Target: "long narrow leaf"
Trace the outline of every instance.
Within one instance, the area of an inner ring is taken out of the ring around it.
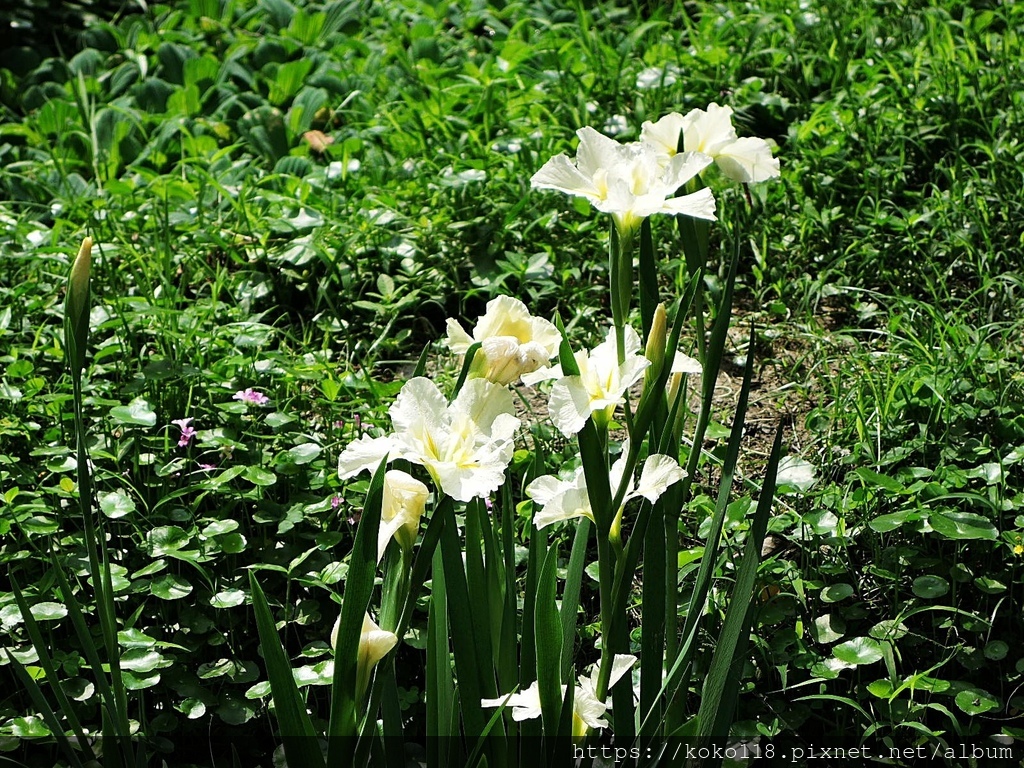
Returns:
[[[697,721],[698,745],[705,746],[714,743],[723,743],[728,736],[738,693],[740,672],[744,662],[749,636],[751,606],[763,542],[775,492],[776,477],[780,458],[783,432],[781,422],[778,427],[766,471],[765,481],[746,541],[743,555],[730,596],[725,621],[718,637],[704,686]],[[722,764],[719,759],[712,761],[712,766]]]
[[[343,766],[352,764],[358,717],[357,709],[361,692],[357,690],[359,649],[362,626],[374,585],[377,561],[377,541],[383,502],[383,491],[387,460],[386,456],[377,468],[371,481],[353,546],[343,596],[342,610],[338,627],[328,737],[327,763],[331,766]]]
[[[267,668],[276,715],[281,729],[281,736],[287,761],[291,765],[309,766],[313,768],[324,768],[325,764],[316,733],[305,707],[294,679],[288,658],[280,639],[270,607],[254,573],[250,571],[249,580],[260,643]]]

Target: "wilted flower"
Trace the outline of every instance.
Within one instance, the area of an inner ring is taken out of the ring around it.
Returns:
[[[673,112],[654,123],[647,121],[642,124],[641,141],[654,149],[663,162],[670,163],[676,158],[681,131],[683,138],[683,153],[697,152],[712,158],[727,178],[744,183],[760,182],[779,176],[779,160],[772,157],[771,148],[762,138],[739,138],[731,121],[733,109],[712,103],[706,110],[694,109],[685,116]]]
[[[576,131],[580,140],[575,160],[570,160],[564,153],[551,158],[531,179],[531,187],[561,191],[573,196],[585,197],[599,210],[612,215],[620,232],[624,234],[632,233],[642,220],[655,213],[680,214],[708,220],[715,220],[715,199],[708,189],[673,198],[675,191],[702,171],[711,161],[708,157],[694,153],[677,154],[662,164],[654,147],[638,142],[622,144],[603,135],[589,126]]]
[[[179,447],[187,447],[192,439],[196,435],[196,430],[190,426],[193,418],[185,418],[171,421],[171,423],[179,427],[181,432],[178,444]]]
[[[246,388],[245,390],[239,391],[234,394],[232,399],[255,405],[264,405],[270,402],[269,397],[262,393],[251,388]]]
[[[479,342],[482,346],[476,353],[469,375],[486,379],[504,385],[515,383],[522,374],[533,372],[546,363],[557,353],[561,337],[554,325],[545,319],[531,316],[526,306],[519,300],[506,296],[499,296],[487,303],[485,314],[479,318],[471,337],[455,319],[447,319],[447,344],[452,353],[464,355],[472,344]]]
[[[556,427],[568,438],[582,430],[588,417],[593,413],[596,421],[607,421],[612,415],[616,406],[623,403],[626,390],[642,377],[650,362],[640,353],[640,340],[635,330],[628,326],[624,327],[624,362],[620,365],[616,346],[615,329],[610,329],[606,340],[590,352],[580,351],[574,355],[580,374],[576,376],[564,376],[560,364],[523,377],[524,382],[530,384],[547,379],[557,379],[551,390],[549,405],[549,413]]]
[[[419,521],[424,511],[429,494],[428,487],[402,470],[389,470],[385,475],[383,491],[383,500],[381,521],[378,534],[378,548],[377,563],[382,559],[388,543],[393,536],[404,550],[409,552],[415,543],[419,528]]]
[[[398,637],[392,632],[381,629],[366,612],[360,635],[357,662],[357,687],[356,692],[357,698],[361,697],[368,685],[370,676],[374,667],[397,645]],[[331,633],[331,645],[337,652],[337,638],[341,621],[340,616]]]
[[[513,455],[513,437],[520,420],[514,416],[513,394],[506,388],[483,379],[468,380],[450,405],[435,384],[427,378],[417,377],[405,384],[389,411],[394,429],[392,434],[374,438],[364,436],[350,443],[339,458],[339,476],[344,480],[364,470],[374,470],[385,456],[391,460],[402,458],[425,467],[443,492],[460,501],[490,495],[505,481],[504,473]]]
[[[564,480],[552,475],[546,475],[536,478],[526,489],[526,493],[541,508],[535,513],[534,522],[538,529],[559,521],[582,517],[594,519],[583,468],[579,466],[570,480]],[[639,482],[634,484],[632,477],[626,479],[629,484],[624,493],[620,510],[632,499],[642,497],[653,503],[662,495],[669,486],[685,477],[685,473],[675,459],[663,454],[651,454],[644,463]],[[612,492],[617,494],[623,482],[629,448],[628,441],[623,447],[622,455],[612,466],[609,479]]]

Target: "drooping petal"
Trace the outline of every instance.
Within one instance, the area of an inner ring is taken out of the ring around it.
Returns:
[[[715,161],[724,174],[729,178],[742,183],[756,183],[779,177],[780,161],[772,156],[771,148],[765,140],[758,138],[741,138],[721,149]]]
[[[549,415],[555,425],[564,436],[570,437],[580,432],[585,424],[587,419],[595,409],[593,399],[580,376],[560,378],[552,387],[549,398]]]
[[[666,200],[662,212],[675,215],[684,215],[694,218],[712,221],[717,220],[716,213],[716,201],[710,189],[705,188],[695,192]]]
[[[662,495],[669,486],[683,479],[686,474],[675,459],[663,454],[651,454],[645,461],[639,482],[634,492],[636,496],[641,496],[653,503]]]
[[[469,348],[474,342],[473,337],[468,334],[456,320],[449,318],[446,322],[447,335],[446,340],[446,344],[451,351],[456,354],[464,355]]]
[[[397,458],[396,453],[397,447],[394,435],[375,437],[364,435],[348,445],[339,457],[338,466],[338,474],[340,479],[348,479],[364,471],[374,472],[384,457]]]
[[[549,159],[531,178],[531,187],[538,189],[548,189],[563,192],[570,195],[587,197],[593,199],[599,198],[600,194],[594,185],[593,178],[586,175],[580,171],[566,155],[560,154]]]
[[[378,535],[378,564],[382,558],[390,539],[394,536],[403,549],[410,549],[415,542],[418,532],[420,518],[424,512],[429,493],[428,487],[402,470],[389,470],[385,475],[383,495],[382,515]]]
[[[541,708],[538,683],[535,681],[532,685],[520,692],[493,699],[481,699],[481,707],[487,708],[504,706],[512,708],[513,721],[519,721],[541,717]]]

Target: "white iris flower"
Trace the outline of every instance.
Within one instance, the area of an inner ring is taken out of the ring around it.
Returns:
[[[620,232],[626,234],[633,232],[645,218],[655,213],[680,214],[702,219],[715,220],[715,199],[708,189],[673,198],[678,189],[701,172],[711,161],[708,157],[694,153],[677,154],[663,163],[654,147],[638,142],[622,144],[603,135],[591,127],[584,127],[576,132],[580,140],[574,160],[561,153],[552,158],[530,179],[533,188],[558,190],[573,196],[585,197],[599,210],[612,215]]]
[[[390,435],[374,438],[365,436],[351,443],[339,456],[339,476],[345,480],[364,470],[373,470],[385,456],[390,460],[401,458],[425,467],[442,491],[460,502],[477,497],[485,498],[501,486],[514,449],[513,438],[520,422],[514,415],[513,395],[507,388],[482,379],[468,380],[450,405],[436,385],[428,379],[418,376],[405,384],[389,411],[394,431]]]
[[[583,469],[579,466],[570,480],[564,480],[552,475],[537,477],[526,489],[526,493],[541,508],[535,513],[534,520],[538,530],[559,521],[582,517],[594,520],[593,510],[590,502]],[[633,499],[642,497],[653,503],[662,495],[669,486],[684,478],[686,474],[675,459],[663,454],[652,454],[645,460],[638,483],[634,483],[632,478],[627,478],[629,484],[625,491],[620,509]],[[629,447],[628,442],[623,445],[622,456],[612,465],[609,481],[613,493],[617,493],[623,482]]]
[[[772,157],[771,147],[761,138],[739,138],[732,124],[733,109],[712,102],[706,110],[694,109],[686,115],[671,113],[654,123],[647,121],[642,124],[641,142],[651,147],[664,163],[672,163],[676,157],[680,132],[683,136],[683,155],[696,152],[712,158],[722,172],[730,179],[744,183],[756,183],[779,176],[779,160]]]
[[[598,667],[595,665],[589,678],[579,678],[574,690],[573,705],[573,735],[577,738],[584,736],[590,728],[606,728],[609,724],[604,716],[609,707],[606,701],[599,700],[596,694]],[[492,699],[481,699],[481,707],[495,707],[506,706],[511,708],[513,720],[518,721],[540,717],[542,713],[538,685],[536,681],[521,692]],[[609,689],[617,683],[633,666],[637,660],[636,656],[625,654],[618,654],[614,656],[609,682]],[[564,698],[566,686],[562,686],[561,690]]]
[[[561,337],[556,327],[545,319],[531,316],[524,303],[508,296],[499,296],[487,303],[485,314],[480,317],[470,336],[455,319],[447,319],[447,344],[452,353],[464,355],[472,344],[479,342],[481,346],[471,366],[470,375],[481,377],[502,385],[514,384],[523,373],[531,373],[547,363],[557,353]]]
[[[583,427],[589,415],[594,414],[597,421],[610,419],[616,406],[623,403],[626,390],[639,380],[650,363],[641,353],[641,342],[635,330],[628,326],[624,328],[625,361],[619,365],[614,328],[610,329],[606,340],[590,352],[580,351],[574,355],[580,374],[576,376],[564,376],[560,365],[542,369],[523,377],[524,383],[531,384],[547,379],[557,379],[552,387],[549,402],[549,413],[556,427],[567,437],[577,434]]]

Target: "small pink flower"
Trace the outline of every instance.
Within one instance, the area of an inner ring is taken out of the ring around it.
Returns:
[[[332,509],[337,509],[341,505],[342,501],[341,497],[335,494],[331,499],[331,505]]]
[[[213,470],[217,468],[215,464],[202,463],[198,463],[199,468],[205,471],[209,471]]]
[[[181,434],[178,443],[178,447],[188,447],[192,439],[196,434],[196,430],[190,426],[192,418],[183,418],[185,419],[172,420],[172,423],[180,428]]]
[[[233,399],[247,403],[257,405],[264,405],[270,402],[270,398],[264,394],[251,388],[246,388],[245,390],[236,392],[233,396]]]

